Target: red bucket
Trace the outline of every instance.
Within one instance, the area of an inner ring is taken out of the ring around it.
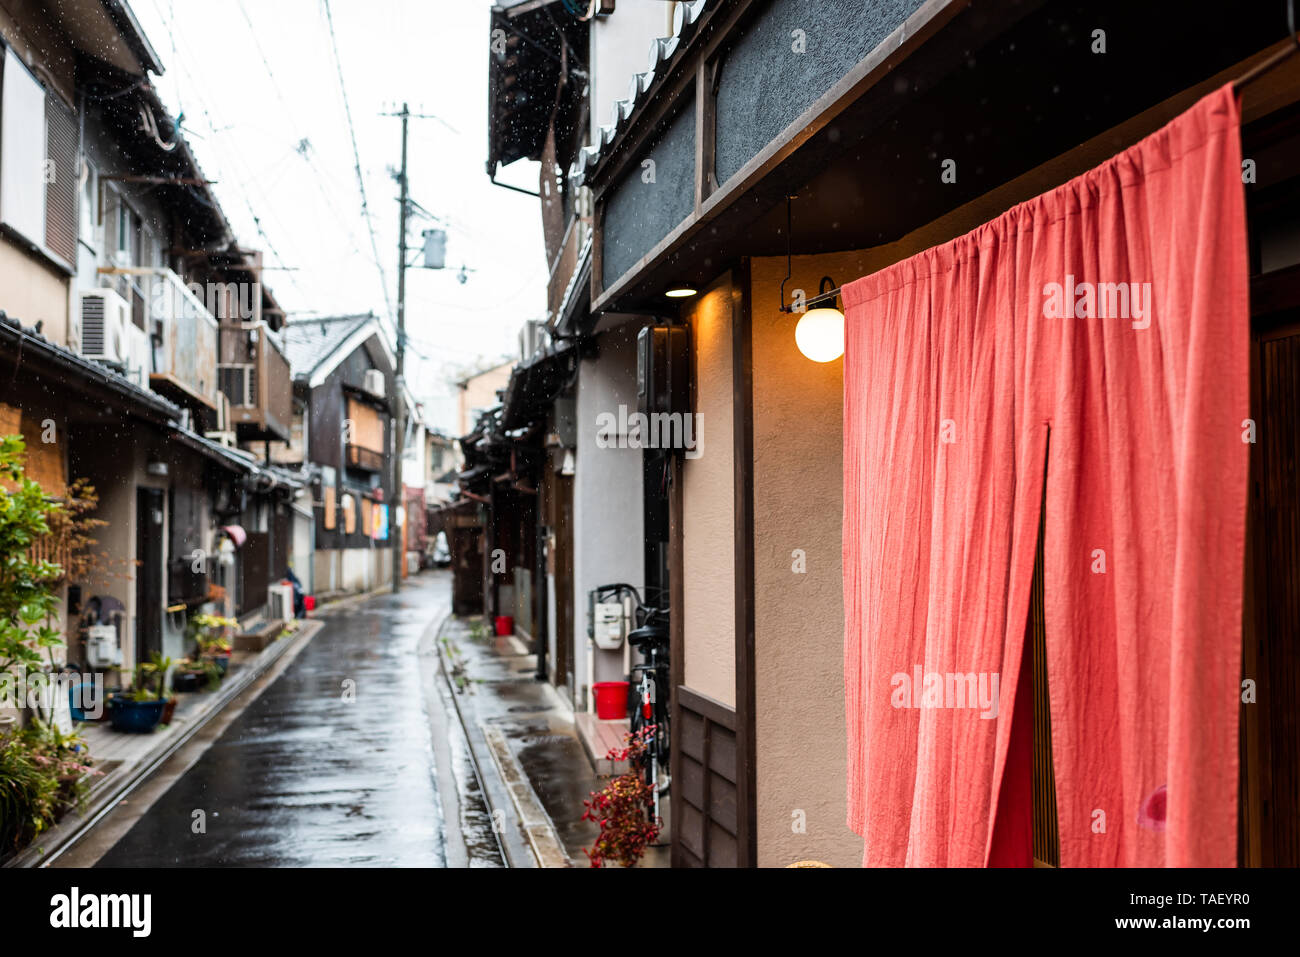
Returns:
[[[514,620],[512,616],[499,616],[495,618],[495,632],[497,636],[507,636],[514,634]]]
[[[592,685],[595,701],[597,717],[602,720],[619,720],[627,717],[627,703],[629,688],[629,682],[623,681],[613,681],[609,682],[597,682]]]
[[[304,608],[306,612],[311,612],[315,610],[316,602],[314,595],[304,595]]]

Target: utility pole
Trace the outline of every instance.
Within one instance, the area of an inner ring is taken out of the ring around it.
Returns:
[[[404,375],[406,344],[405,323],[407,252],[407,235],[409,216],[412,204],[409,194],[408,163],[408,123],[411,118],[442,120],[430,114],[411,113],[407,103],[403,102],[400,112],[381,114],[401,118],[401,167],[398,176],[400,189],[398,291],[396,311],[397,327],[395,390],[396,411],[394,418],[392,482],[395,500],[390,506],[389,534],[393,552],[392,583],[393,593],[400,592],[401,577],[405,562],[402,534],[407,522],[398,520],[399,509],[404,510],[404,489],[402,483],[402,464],[406,435],[406,412],[404,404]]]
[[[394,419],[393,476],[394,502],[390,504],[389,534],[392,548],[392,589],[395,594],[400,592],[405,559],[402,537],[406,521],[399,521],[399,510],[404,508],[404,488],[402,482],[402,464],[405,445],[404,371],[405,357],[405,297],[407,254],[407,233],[409,198],[409,185],[407,171],[407,152],[409,112],[408,104],[404,102],[400,113],[401,123],[401,165],[399,177],[400,197],[399,230],[399,260],[398,275],[395,395],[396,411]]]

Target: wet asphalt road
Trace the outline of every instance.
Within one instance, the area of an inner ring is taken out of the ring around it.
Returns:
[[[322,617],[326,624],[285,670],[97,863],[102,867],[175,866],[447,866],[449,859],[444,806],[458,807],[455,841],[461,865],[494,866],[499,853],[465,755],[452,746],[451,768],[438,769],[428,708],[446,709],[446,697],[427,693],[420,669],[433,667],[431,658],[418,658],[420,638],[447,610],[450,594],[444,574],[418,577],[398,596],[381,596]],[[460,804],[443,802],[440,788],[459,790]],[[433,715],[433,726],[448,727],[447,713]]]

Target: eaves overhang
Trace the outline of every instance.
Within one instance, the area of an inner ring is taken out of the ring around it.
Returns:
[[[148,421],[159,423],[179,422],[183,414],[180,407],[148,389],[141,387],[124,376],[101,364],[83,357],[53,342],[0,311],[0,353],[6,365],[13,364],[13,376],[24,363],[30,363],[43,375],[58,375],[61,388],[73,391],[83,391],[107,399],[127,413]]]
[[[713,14],[725,4],[725,0],[692,0],[676,4],[672,34],[650,41],[646,71],[633,73],[630,79],[628,95],[614,103],[608,123],[600,127],[596,142],[581,149],[569,171],[570,182],[575,186],[590,185],[610,156],[616,152],[630,129],[636,126],[647,105],[661,94],[669,76],[674,73],[684,59],[683,55]]]

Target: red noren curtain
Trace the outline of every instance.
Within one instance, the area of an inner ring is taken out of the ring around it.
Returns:
[[[849,825],[865,837],[865,865],[973,866],[1030,863],[1030,736],[1023,723],[1022,655],[1040,511],[1044,507],[1047,667],[1062,866],[1236,865],[1237,729],[1249,423],[1247,258],[1237,99],[1226,86],[1144,140],[1098,167],[964,235],[846,286],[843,556]]]

